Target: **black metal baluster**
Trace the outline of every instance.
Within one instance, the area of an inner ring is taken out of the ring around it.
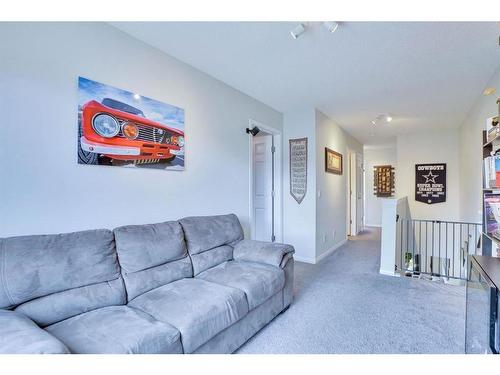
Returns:
[[[462,229],[463,225],[461,223],[460,226],[460,242],[459,246],[460,246],[459,252],[460,250],[459,259],[460,263],[459,265],[460,277],[462,277],[462,257],[463,249],[462,245],[463,241],[463,234]]]
[[[435,272],[435,267],[436,263],[434,257],[434,222],[432,222],[432,240],[431,245],[432,253],[431,260],[432,258],[431,265],[431,274],[434,274]]]
[[[413,260],[413,270],[412,275],[415,275],[416,266],[415,249],[415,223],[412,219],[412,242]]]
[[[442,277],[441,272],[441,223],[439,220],[438,225],[439,234],[438,239],[439,243],[438,244],[438,260],[439,264],[438,269],[438,275]]]
[[[402,219],[401,222],[400,226],[401,232],[400,241],[401,239],[401,254],[400,258],[401,268],[400,268],[402,273],[403,271],[403,252],[404,254],[403,244],[404,224],[403,226],[404,219]]]
[[[455,258],[455,228],[456,224],[454,222],[453,227],[453,242],[452,251],[453,249],[452,264],[453,262],[452,268],[453,272],[452,273],[455,278],[454,260]]]
[[[446,222],[445,235],[446,233],[445,250],[445,261],[446,273],[446,277],[449,277],[449,268],[447,255],[448,245],[448,222]]]
[[[407,259],[407,253],[409,256],[409,228],[410,220],[409,218],[406,222],[406,241],[405,258],[405,262]],[[407,270],[409,270],[409,265],[410,263],[408,259],[407,264]]]

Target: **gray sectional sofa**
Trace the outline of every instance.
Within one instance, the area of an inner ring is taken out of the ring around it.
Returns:
[[[276,316],[290,305],[293,293],[294,249],[291,245],[244,240],[241,226],[235,214],[206,217],[191,217],[157,224],[124,226],[111,231],[103,229],[64,234],[25,236],[0,239],[0,353],[232,353]]]

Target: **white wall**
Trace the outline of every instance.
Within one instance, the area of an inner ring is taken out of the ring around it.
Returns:
[[[319,259],[345,242],[347,238],[347,218],[348,160],[348,149],[362,156],[363,152],[363,146],[328,117],[317,109],[315,113],[316,131],[316,195],[317,199],[316,208],[316,258]],[[343,155],[343,175],[338,175],[325,172],[325,146]]]
[[[461,128],[460,135],[460,163],[462,171],[460,179],[461,190],[460,195],[460,215],[462,220],[470,222],[482,222],[482,217],[481,208],[482,190],[482,131],[486,129],[486,119],[498,114],[498,106],[495,101],[500,95],[500,65],[496,72],[484,87],[494,87],[498,90],[495,95],[485,96],[479,95]]]
[[[425,132],[401,135],[397,137],[397,159],[396,192],[398,197],[407,196],[412,218],[417,219],[433,219],[447,221],[454,221],[459,220],[460,197],[459,192],[460,175],[459,154],[460,150],[459,129],[436,130],[429,132]],[[447,163],[447,199],[445,203],[428,204],[415,201],[415,164],[424,163]]]
[[[374,166],[391,165],[395,168],[397,163],[396,144],[390,144],[388,145],[364,147],[365,188],[365,225],[370,226],[381,226],[382,222],[382,204],[385,198],[377,197],[374,193]],[[395,169],[395,177],[398,178],[398,173]]]
[[[296,260],[315,263],[316,255],[316,239],[315,235],[316,231],[316,144],[315,121],[315,113],[314,109],[303,109],[284,113],[283,121],[284,147],[283,173],[284,177],[283,183],[284,189],[284,242],[289,243],[294,245],[296,251],[295,256]],[[299,205],[290,194],[289,151],[289,139],[308,137],[307,189],[306,195]]]
[[[233,212],[238,215],[248,234],[249,220],[249,142],[244,130],[250,118],[278,129],[282,129],[282,114],[209,76],[105,24],[99,23],[0,23],[0,35],[4,36],[0,50],[0,110],[2,117],[0,128],[0,237],[21,234],[50,233],[102,227],[111,228],[124,224],[157,222],[192,215],[218,214]],[[182,172],[81,165],[77,164],[77,79],[79,75],[184,108],[186,116],[186,170]],[[314,200],[314,185],[306,199]]]

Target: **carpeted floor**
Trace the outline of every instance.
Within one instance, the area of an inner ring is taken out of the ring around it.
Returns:
[[[239,349],[237,353],[427,353],[464,353],[465,287],[449,285],[425,280],[379,275],[380,234],[378,229],[367,228],[361,235],[352,240],[316,265],[297,262],[295,270],[295,299],[289,309],[277,317],[267,326]]]

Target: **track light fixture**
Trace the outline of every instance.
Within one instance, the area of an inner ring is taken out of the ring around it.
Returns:
[[[290,33],[293,39],[296,39],[303,34],[307,30],[306,27],[312,26],[316,23],[298,23],[290,32]],[[324,21],[326,22],[321,22],[322,26],[330,33],[335,33],[339,26],[339,22],[329,21]]]
[[[304,24],[302,23],[300,23],[294,27],[290,32],[291,35],[293,39],[296,39],[305,32],[306,29]]]
[[[246,128],[246,132],[247,134],[251,134],[252,136],[256,136],[260,131],[260,129],[256,126],[251,129],[250,128]]]
[[[329,21],[325,22],[323,22],[323,26],[331,33],[334,33],[337,29],[339,25],[337,22]]]

